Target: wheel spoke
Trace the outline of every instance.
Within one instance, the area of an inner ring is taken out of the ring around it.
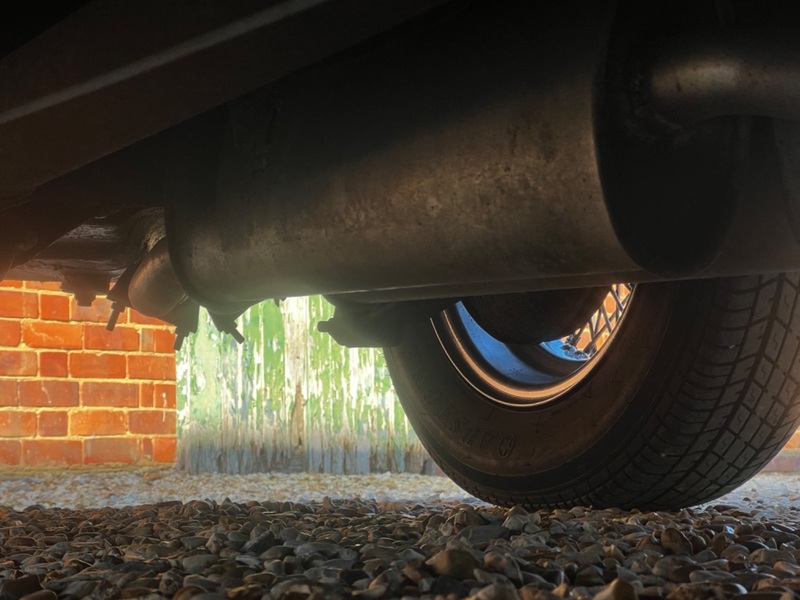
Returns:
[[[612,285],[608,294],[596,311],[584,325],[574,333],[561,339],[562,343],[574,349],[575,353],[591,358],[603,345],[620,322],[621,316],[627,305],[633,288],[632,284],[622,283]]]

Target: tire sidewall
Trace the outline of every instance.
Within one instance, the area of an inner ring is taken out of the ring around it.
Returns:
[[[463,380],[446,355],[430,321],[409,326],[402,345],[386,350],[387,362],[404,408],[419,437],[446,472],[460,474],[470,480],[494,489],[537,490],[555,489],[588,478],[615,454],[657,408],[657,399],[682,345],[681,332],[692,328],[675,326],[675,319],[698,318],[704,310],[702,286],[695,283],[639,285],[611,346],[581,381],[562,396],[543,406],[524,408],[509,407],[490,400]],[[573,481],[565,481],[564,472],[573,473]]]

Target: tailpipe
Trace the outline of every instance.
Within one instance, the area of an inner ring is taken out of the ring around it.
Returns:
[[[167,239],[162,237],[152,248],[138,265],[132,268],[120,278],[115,286],[109,293],[109,298],[114,301],[112,318],[109,322],[109,329],[113,329],[120,309],[126,305],[144,315],[160,319],[176,326],[176,336],[175,349],[179,350],[185,337],[197,330],[199,314],[199,305],[187,295],[176,274],[170,255]],[[236,320],[248,305],[240,305],[228,313],[220,314],[209,311],[209,315],[217,328],[222,332],[230,334],[237,342],[242,343],[244,338],[237,328]]]
[[[169,315],[181,304],[187,301],[188,297],[180,283],[171,262],[166,238],[162,238],[155,244],[135,270],[128,285],[128,296],[131,307],[144,315],[164,320]]]

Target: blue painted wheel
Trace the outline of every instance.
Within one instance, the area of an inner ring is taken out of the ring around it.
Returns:
[[[497,339],[480,326],[461,302],[443,314],[441,321],[435,324],[437,335],[451,364],[474,389],[497,403],[520,406],[534,406],[555,400],[578,384],[601,359],[612,343],[617,329],[623,321],[626,310],[633,298],[634,286],[627,284],[615,284],[586,324],[571,334],[560,339],[545,341],[539,344],[508,344]]]

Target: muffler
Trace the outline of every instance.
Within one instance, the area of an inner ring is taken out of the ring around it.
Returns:
[[[172,268],[190,297],[220,314],[232,314],[262,299],[321,293],[370,302],[438,298],[728,274],[800,266],[800,246],[787,225],[771,121],[757,122],[737,116],[706,118],[699,124],[667,124],[641,106],[640,90],[630,83],[646,74],[651,58],[629,61],[647,28],[609,2],[572,1],[558,2],[473,2],[438,16],[436,22],[417,23],[224,106],[175,132],[179,167],[171,169],[167,227]],[[759,250],[764,231],[771,231],[771,250]]]
[[[338,294],[371,291],[375,300],[453,296],[475,293],[531,289],[537,279],[565,280],[579,274],[598,284],[629,278],[638,268],[620,246],[607,215],[595,154],[592,89],[601,61],[609,18],[604,3],[574,2],[544,3],[479,3],[417,31],[403,32],[370,48],[293,77],[226,106],[186,132],[180,152],[186,159],[185,171],[174,179],[167,227],[175,270],[190,295],[220,313],[245,301],[318,293]]]

